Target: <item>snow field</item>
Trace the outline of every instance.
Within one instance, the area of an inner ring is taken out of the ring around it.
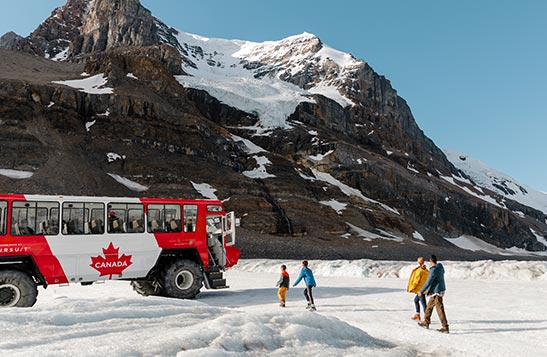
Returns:
[[[288,356],[540,356],[546,352],[547,306],[543,302],[547,287],[545,262],[443,262],[447,271],[447,293],[444,300],[451,331],[449,336],[434,331],[441,326],[434,312],[430,331],[420,328],[410,318],[414,312],[413,295],[405,292],[407,279],[415,263],[405,262],[361,260],[355,261],[309,261],[319,286],[313,290],[318,312],[306,311],[302,285],[288,290],[286,309],[278,306],[275,284],[279,275],[279,264],[286,264],[293,283],[300,269],[300,261],[262,260],[243,260],[225,274],[231,288],[217,291],[203,290],[197,300],[182,300],[154,297],[142,297],[133,292],[128,282],[114,281],[83,287],[79,285],[53,286],[39,290],[38,303],[31,309],[8,308],[0,310],[0,355],[19,356],[95,356],[105,354],[112,356]]]

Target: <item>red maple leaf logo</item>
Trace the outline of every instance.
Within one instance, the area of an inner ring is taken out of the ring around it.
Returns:
[[[132,264],[131,259],[132,256],[123,254],[121,257],[118,256],[119,248],[114,248],[112,241],[107,248],[103,250],[104,257],[101,256],[91,257],[92,262],[90,266],[100,272],[100,276],[110,275],[109,279],[112,279],[112,275],[121,275],[123,271]]]

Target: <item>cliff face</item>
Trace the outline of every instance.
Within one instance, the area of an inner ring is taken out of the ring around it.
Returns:
[[[174,30],[155,18],[135,0],[70,0],[26,38],[15,40],[14,51],[0,50],[0,167],[34,172],[30,179],[16,180],[0,175],[0,191],[24,193],[135,196],[200,197],[195,184],[207,183],[216,189],[216,195],[242,218],[242,248],[247,256],[299,257],[299,250],[316,257],[410,259],[433,250],[448,258],[496,257],[486,253],[461,250],[444,238],[472,235],[502,249],[516,247],[529,251],[546,251],[540,237],[547,235],[546,214],[482,188],[458,170],[418,127],[406,102],[398,96],[387,79],[377,74],[367,63],[326,46],[315,36],[306,33],[279,41],[260,43],[203,38]],[[150,187],[139,194],[113,180],[111,173]],[[109,152],[127,156],[126,161],[109,160]]]
[[[151,45],[160,43],[155,19],[148,10],[141,6],[138,0],[69,0],[66,5],[54,10],[51,16],[26,38],[18,41],[11,46],[13,48],[57,60],[73,59],[79,55],[100,52],[121,47],[135,47]]]

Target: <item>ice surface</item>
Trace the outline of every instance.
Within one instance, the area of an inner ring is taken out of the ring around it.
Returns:
[[[139,296],[131,288],[128,282],[112,281],[85,287],[75,284],[68,286],[51,285],[45,290],[40,287],[37,305],[29,309],[9,308],[2,309],[0,355],[15,356],[262,356],[522,356],[544,356],[547,306],[541,302],[547,291],[547,266],[545,262],[491,261],[465,262],[443,262],[447,287],[444,303],[451,330],[450,336],[442,335],[433,330],[440,327],[437,317],[433,315],[431,330],[420,329],[409,317],[414,313],[413,295],[405,292],[408,277],[415,266],[413,262],[361,260],[309,261],[318,285],[314,292],[318,312],[306,312],[301,288],[290,288],[287,295],[287,308],[278,307],[274,284],[279,274],[279,265],[285,264],[293,281],[300,269],[300,260],[243,260],[225,273],[231,289],[202,292],[195,301]]]

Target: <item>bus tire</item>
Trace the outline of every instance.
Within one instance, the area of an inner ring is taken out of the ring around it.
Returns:
[[[0,270],[0,307],[32,307],[36,302],[38,293],[37,286],[33,279],[27,274],[17,270]]]
[[[166,270],[163,277],[163,291],[165,296],[183,299],[193,299],[199,293],[203,283],[203,275],[199,265],[191,261],[185,260],[179,260],[172,263]]]
[[[158,294],[158,293],[152,282],[144,280],[136,280],[131,282],[131,286],[132,286],[134,291],[143,296],[159,295]]]

